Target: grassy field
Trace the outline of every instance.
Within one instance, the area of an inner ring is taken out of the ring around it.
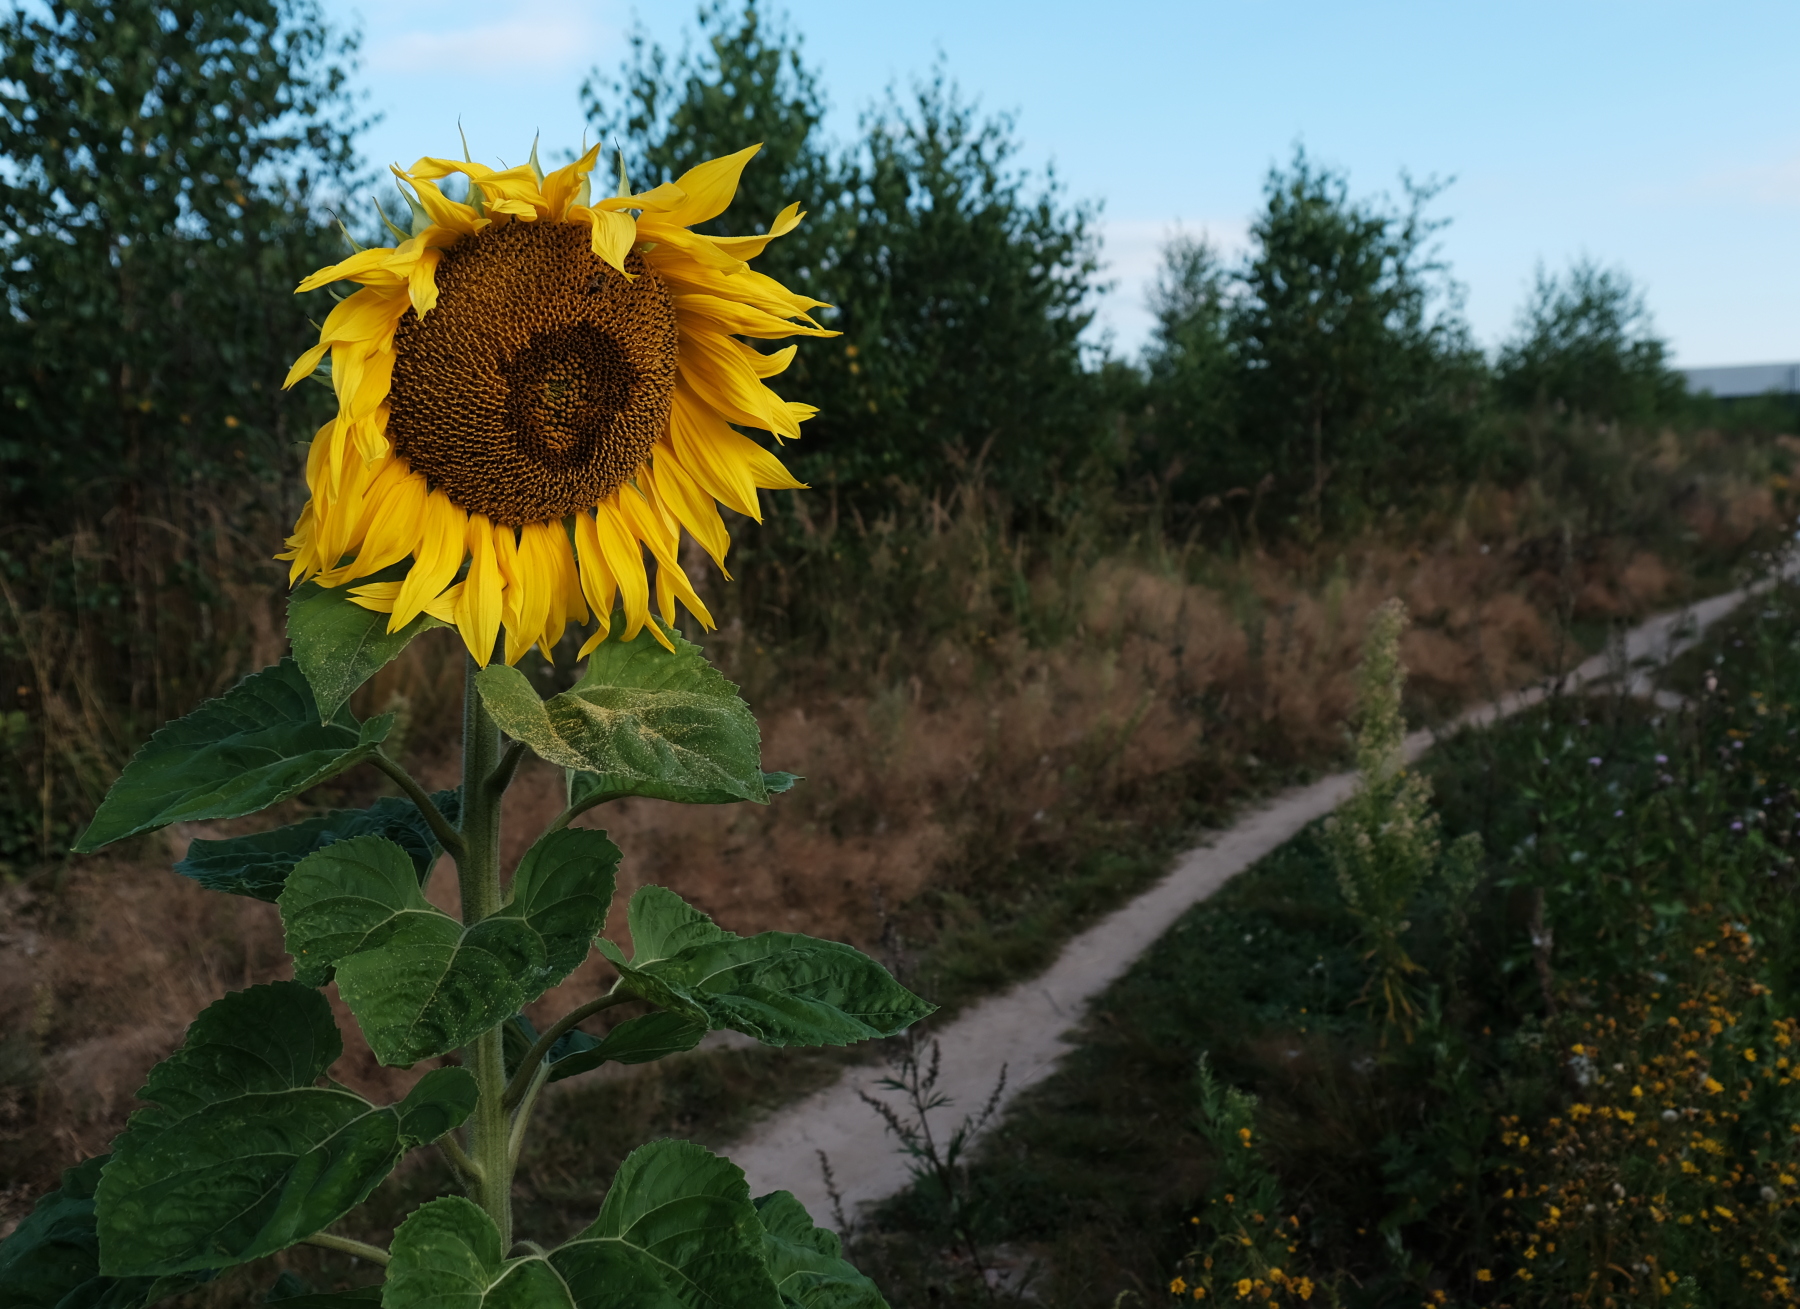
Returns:
[[[1381,1022],[1369,1000],[1365,936],[1345,905],[1323,832],[1313,827],[1190,913],[1095,1006],[1079,1049],[1058,1076],[1026,1096],[969,1172],[958,1225],[931,1192],[902,1196],[858,1240],[895,1304],[989,1302],[993,1281],[1055,1306],[1220,1299],[1231,1303],[1725,1305],[1792,1302],[1791,1266],[1800,1237],[1800,1087],[1795,1087],[1795,792],[1790,783],[1800,712],[1800,592],[1787,588],[1742,613],[1665,677],[1689,702],[1675,713],[1605,696],[1569,699],[1440,745],[1426,760],[1445,836],[1478,832],[1486,855],[1474,898],[1456,903],[1435,883],[1411,904],[1409,940],[1422,1012],[1409,1034]],[[975,1258],[1005,1275],[977,1277]]]

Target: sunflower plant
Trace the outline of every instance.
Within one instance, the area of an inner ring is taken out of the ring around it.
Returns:
[[[678,605],[711,626],[680,559],[683,533],[722,568],[730,541],[718,505],[756,517],[758,489],[800,485],[741,426],[792,439],[811,412],[767,387],[795,353],[758,351],[743,340],[830,335],[808,313],[820,305],[748,267],[803,216],[789,205],[759,237],[711,237],[691,230],[724,212],[754,146],[645,192],[594,197],[595,149],[555,172],[428,158],[396,174],[412,218],[390,247],[361,249],[300,286],[350,285],[286,380],[325,379],[339,403],[309,447],[307,502],[289,542],[291,655],[158,731],[129,763],[75,848],[84,852],[177,822],[235,819],[281,803],[360,764],[381,770],[401,794],[245,837],[195,841],[176,870],[212,889],[278,904],[295,977],[229,994],[199,1014],[178,1051],[154,1068],[112,1153],[74,1167],[0,1248],[0,1301],[17,1306],[140,1306],[302,1242],[350,1253],[383,1270],[379,1285],[290,1301],[293,1305],[418,1307],[879,1306],[880,1297],[790,1194],[751,1197],[741,1169],[688,1141],[650,1141],[624,1160],[592,1225],[554,1247],[515,1231],[510,1203],[519,1151],[549,1084],[608,1063],[640,1064],[692,1049],[709,1031],[734,1030],[770,1045],[836,1045],[898,1034],[933,1009],[852,947],[785,932],[735,936],[664,887],[643,886],[628,904],[629,956],[602,936],[621,852],[581,814],[629,795],[693,804],[765,803],[799,779],[762,769],[758,726],[734,688],[674,628]],[[461,786],[431,795],[383,748],[392,716],[355,719],[350,696],[416,637],[449,627],[467,650]],[[413,1210],[384,1249],[335,1230],[411,1150],[441,1150],[462,1188]],[[565,771],[566,805],[509,872],[500,860],[500,801],[527,750]],[[331,982],[380,1063],[430,1067],[399,1103],[377,1104],[327,1075],[344,1044],[323,988]],[[600,949],[616,982],[538,1032],[523,1011]],[[575,685],[544,700],[516,665],[534,646],[549,659],[572,624],[590,625]],[[435,908],[422,888],[443,853],[457,868],[460,916]],[[620,1005],[630,1016],[592,1033],[581,1024]],[[454,174],[467,180],[463,199],[439,185]]]

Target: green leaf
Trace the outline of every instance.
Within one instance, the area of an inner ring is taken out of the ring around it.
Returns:
[[[397,656],[418,634],[447,625],[423,613],[395,634],[386,632],[391,615],[370,610],[355,603],[347,588],[326,588],[309,581],[293,591],[288,604],[288,631],[296,663],[316,695],[321,720],[328,723],[364,682]],[[396,580],[405,574],[404,565],[361,580],[366,581]]]
[[[341,1053],[341,1041],[324,996],[295,982],[277,982],[230,994],[201,1012],[181,1049],[153,1069],[139,1097],[152,1105],[133,1114],[100,1178],[96,1194],[101,1270],[111,1276],[145,1276],[222,1268],[273,1253],[329,1225],[367,1197],[407,1149],[429,1142],[466,1118],[476,1102],[475,1080],[459,1067],[428,1072],[399,1105],[377,1106],[339,1085],[314,1085]]]
[[[645,630],[634,642],[605,641],[593,653],[581,680],[569,690],[542,702],[523,674],[502,664],[490,664],[476,679],[484,703],[506,734],[525,742],[549,763],[595,776],[582,782],[584,794],[635,795],[688,803],[766,802],[768,793],[760,765],[760,735],[754,718],[729,682],[706,662],[699,649],[671,632],[675,653],[668,652]]]
[[[762,1258],[763,1233],[740,1168],[690,1142],[662,1140],[638,1148],[621,1164],[595,1223],[551,1254],[550,1261],[572,1291],[576,1309],[776,1309],[782,1302]]]
[[[505,1259],[498,1229],[484,1211],[466,1198],[452,1197],[430,1201],[413,1212],[396,1230],[382,1300],[383,1309],[576,1309],[568,1287],[543,1254]]]
[[[733,1029],[770,1045],[836,1045],[898,1034],[937,1008],[900,985],[876,962],[850,946],[791,933],[769,932],[746,939],[725,931],[664,887],[646,886],[633,895],[628,912],[634,955],[628,963],[616,946],[604,940],[596,943],[621,972],[620,989],[714,1029]]]
[[[543,835],[525,854],[511,883],[509,904],[496,916],[515,915],[521,917],[543,938],[547,967],[542,979],[528,979],[526,985],[532,999],[567,976],[586,959],[593,937],[603,928],[614,892],[620,852],[602,831],[568,828]]]
[[[115,841],[176,822],[231,818],[253,813],[291,797],[371,756],[391,727],[392,715],[382,715],[359,727],[352,721],[330,726],[320,723],[312,692],[291,658],[244,678],[228,692],[158,730],[127,765],[74,848],[85,854]]]
[[[604,1063],[635,1064],[649,1062],[693,1049],[707,1032],[707,1025],[677,1013],[658,1012],[632,1018],[618,1025],[605,1038],[596,1038],[577,1030],[571,1030],[555,1044],[549,1057],[551,1064],[548,1080],[554,1082],[592,1069]]]
[[[833,1232],[815,1227],[804,1206],[790,1192],[778,1191],[753,1201],[764,1230],[764,1252],[767,1265],[785,1303],[801,1309],[887,1309],[886,1303],[873,1282],[842,1258],[840,1238]]]
[[[771,796],[788,792],[799,782],[805,780],[803,776],[785,772],[765,772],[763,776],[766,792]]]
[[[298,982],[319,987],[333,978],[381,1063],[405,1065],[458,1048],[506,1019],[568,975],[585,957],[610,905],[619,853],[603,833],[566,828],[548,835],[528,851],[513,882],[511,902],[489,918],[467,927],[426,901],[405,851],[381,837],[361,837],[335,843],[296,864],[279,901]]]
[[[409,798],[385,797],[366,809],[335,811],[263,833],[226,840],[192,840],[186,857],[173,868],[210,889],[272,901],[277,899],[293,866],[306,856],[333,843],[363,835],[380,835],[405,849],[422,885],[442,850],[424,817]],[[431,800],[452,826],[460,819],[460,791],[456,789],[437,792]]]
[[[93,1193],[108,1155],[87,1160],[62,1174],[61,1188],[42,1197],[32,1211],[0,1245],[0,1302],[12,1309],[138,1309],[206,1280],[206,1276],[115,1278],[101,1275]]]

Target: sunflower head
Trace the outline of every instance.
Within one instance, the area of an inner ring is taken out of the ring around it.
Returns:
[[[741,340],[832,335],[809,316],[820,304],[749,268],[749,261],[804,217],[792,204],[760,236],[712,237],[689,230],[725,210],[755,145],[641,194],[630,194],[621,168],[618,194],[594,200],[589,179],[599,147],[548,175],[535,162],[506,170],[429,157],[396,175],[413,216],[410,233],[393,226],[395,246],[364,249],[301,282],[300,292],[343,280],[360,285],[327,316],[318,341],[289,371],[288,387],[328,363],[338,411],[313,440],[306,469],[310,496],[284,554],[294,580],[349,587],[356,603],[390,615],[390,632],[427,613],[455,625],[476,661],[486,664],[504,630],[503,658],[513,664],[535,644],[548,656],[570,622],[596,624],[582,655],[608,636],[618,612],[628,641],[650,625],[652,582],[661,619],[673,624],[678,604],[713,625],[679,560],[684,530],[723,569],[729,538],[718,505],[760,519],[757,490],[800,486],[773,456],[732,425],[763,428],[778,440],[796,438],[812,407],[782,400],[764,383],[789,365],[796,347],[765,353]],[[449,198],[437,183],[455,173],[468,179],[466,199]],[[410,559],[403,580],[366,580]]]

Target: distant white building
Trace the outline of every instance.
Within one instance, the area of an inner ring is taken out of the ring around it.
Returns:
[[[1693,393],[1709,392],[1718,399],[1744,398],[1776,393],[1787,395],[1800,394],[1800,363],[1781,363],[1682,369],[1678,370],[1685,378],[1687,389]]]

